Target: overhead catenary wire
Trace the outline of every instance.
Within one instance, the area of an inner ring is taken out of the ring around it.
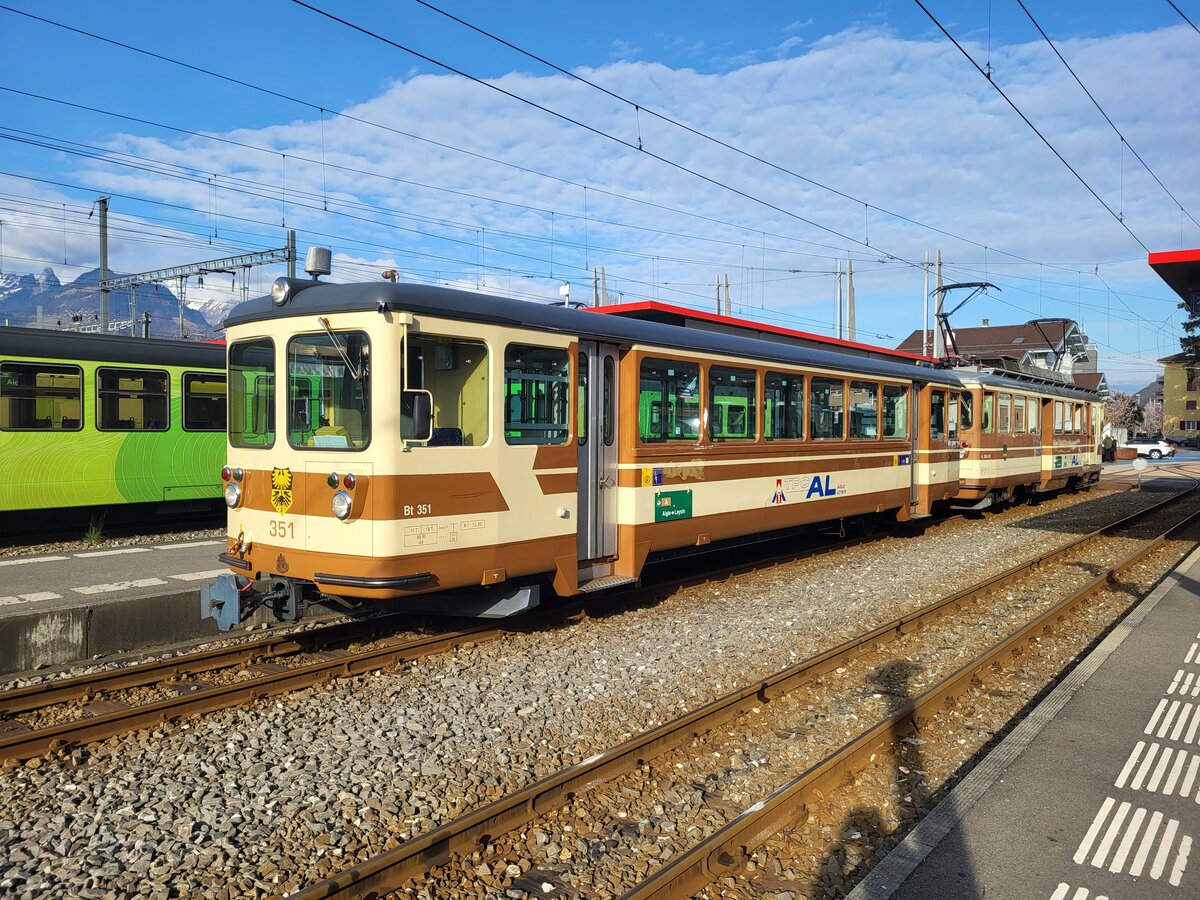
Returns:
[[[913,0],[934,24],[1000,95],[1025,123],[1084,187],[1144,250],[1148,253],[1150,249],[1132,230],[1122,217],[1112,209],[1042,133],[995,81],[979,65],[967,51],[926,7],[920,0]]]
[[[1195,224],[1200,226],[1196,219],[1170,191],[1155,172],[1130,143],[1112,119],[1099,103],[1032,14],[1021,0],[1017,0],[1018,4],[1067,70],[1120,139],[1123,150],[1127,148],[1180,210],[1185,215]]]

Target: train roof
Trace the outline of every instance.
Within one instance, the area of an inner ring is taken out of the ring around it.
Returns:
[[[682,350],[740,356],[785,364],[845,370],[870,375],[958,386],[960,382],[953,372],[730,334],[724,334],[616,316],[603,316],[576,309],[498,297],[486,294],[425,285],[376,282],[350,284],[314,283],[292,279],[293,287],[303,287],[284,306],[276,306],[268,296],[251,299],[235,307],[222,325],[228,327],[289,317],[364,311],[397,311],[528,328],[607,342],[648,344]]]
[[[987,387],[1024,391],[1082,401],[1099,402],[1102,398],[1098,392],[1032,375],[982,368],[973,370],[962,369],[954,370],[962,382],[972,384],[977,383]]]
[[[46,329],[0,326],[0,356],[16,356],[68,362],[90,361],[145,365],[163,365],[215,369],[223,369],[225,365],[225,349],[224,344],[138,338],[122,335],[89,334]]]

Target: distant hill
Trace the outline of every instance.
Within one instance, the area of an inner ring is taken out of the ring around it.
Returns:
[[[100,300],[98,269],[83,273],[70,284],[62,285],[52,268],[47,267],[37,276],[30,274],[7,274],[0,276],[0,324],[19,326],[37,325],[38,307],[42,307],[43,326],[68,328],[73,324],[98,324]],[[136,296],[138,318],[148,312],[151,318],[151,337],[178,338],[178,298],[166,284],[139,286]],[[215,335],[202,310],[184,307],[184,331],[188,338],[207,339]],[[109,321],[129,320],[129,290],[109,294]],[[119,277],[119,273],[112,273],[112,277]]]

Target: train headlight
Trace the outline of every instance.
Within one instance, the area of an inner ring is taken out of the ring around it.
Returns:
[[[242,493],[241,488],[236,482],[230,482],[225,485],[224,494],[225,502],[229,508],[236,508],[240,506],[242,498]]]
[[[287,303],[291,293],[291,287],[289,281],[285,278],[279,277],[272,283],[271,292],[272,301],[277,306],[282,306]]]
[[[352,500],[349,494],[343,490],[339,490],[333,496],[331,503],[333,513],[339,520],[345,520],[350,515],[352,508]]]

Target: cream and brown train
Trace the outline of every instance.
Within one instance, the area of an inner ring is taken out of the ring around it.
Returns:
[[[239,305],[228,318],[228,464],[223,473],[228,511],[227,574],[202,593],[203,613],[229,629],[264,603],[292,621],[314,600],[363,611],[379,605],[495,618],[537,606],[547,585],[563,597],[636,581],[655,555],[818,522],[927,516],[937,503],[963,498],[968,502],[1096,478],[1094,394],[972,370],[945,369],[438,288],[385,282],[341,285],[280,278],[271,295]]]

